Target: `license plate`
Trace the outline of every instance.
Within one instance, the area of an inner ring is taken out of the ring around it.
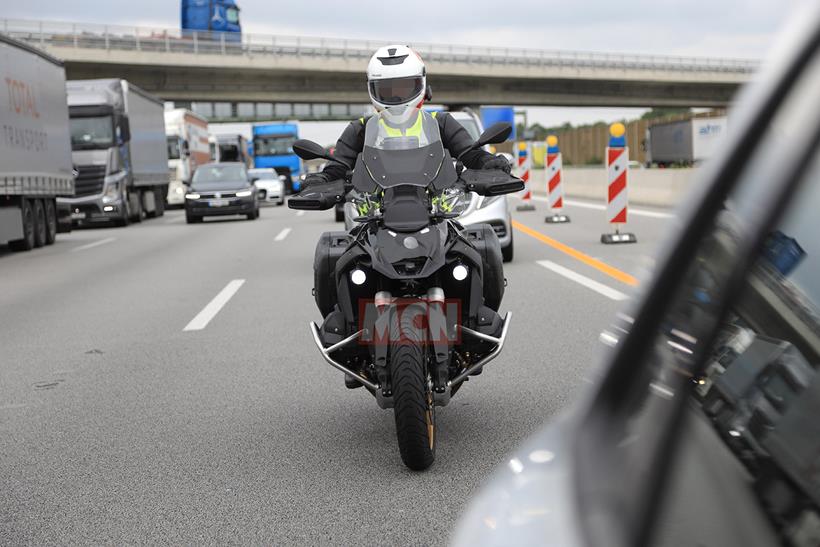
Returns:
[[[212,207],[220,207],[229,205],[230,201],[226,199],[211,199],[213,200],[209,200],[209,206]]]
[[[71,215],[72,220],[82,220],[86,218],[86,213],[84,212],[73,212]]]

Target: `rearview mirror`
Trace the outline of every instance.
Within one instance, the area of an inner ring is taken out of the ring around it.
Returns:
[[[497,122],[488,128],[480,135],[478,140],[474,142],[471,146],[462,152],[456,159],[459,160],[468,152],[475,150],[487,144],[494,144],[503,142],[508,138],[512,131],[512,126],[506,122]]]
[[[312,141],[305,139],[300,139],[295,141],[292,147],[295,154],[303,160],[322,159],[332,160],[333,159],[322,146]]]
[[[490,144],[497,144],[506,141],[512,131],[512,125],[506,122],[497,122],[492,125],[483,132],[476,143],[478,147]]]

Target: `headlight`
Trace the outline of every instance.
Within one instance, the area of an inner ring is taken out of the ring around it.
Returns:
[[[200,199],[200,194],[196,193],[188,193],[185,195],[186,199],[195,200]]]
[[[115,201],[119,198],[120,190],[120,185],[119,181],[115,182],[105,182],[105,189],[103,195],[103,203],[109,203]]]
[[[252,190],[248,189],[249,190],[244,190],[236,192],[236,197],[248,197],[252,195]]]
[[[503,198],[503,195],[498,195],[496,196],[480,196],[478,204],[476,209],[481,209],[487,207],[492,204]]]
[[[438,213],[455,214],[459,215],[464,212],[469,205],[470,200],[467,194],[460,188],[451,187],[444,190],[438,195],[433,197],[432,202],[434,212]]]

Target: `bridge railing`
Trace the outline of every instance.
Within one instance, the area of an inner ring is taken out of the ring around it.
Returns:
[[[385,43],[380,41],[281,35],[241,34],[230,33],[62,22],[0,19],[0,32],[34,45],[113,50],[134,50],[152,52],[228,55],[268,55],[335,58],[358,60],[369,59],[373,51]],[[575,67],[664,71],[751,73],[759,68],[759,62],[753,60],[589,52],[413,43],[413,47],[427,60],[470,65],[507,65]]]

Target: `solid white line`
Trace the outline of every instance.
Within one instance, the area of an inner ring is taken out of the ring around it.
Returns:
[[[632,214],[645,217],[667,219],[676,217],[671,213],[646,210],[637,208],[629,207],[628,214]],[[565,199],[564,203],[570,206],[605,211],[607,206],[603,204],[580,201],[573,199]],[[543,196],[537,196],[533,195],[531,199],[542,202],[548,202],[547,198]]]
[[[305,213],[305,211],[303,210],[298,210],[296,214],[297,217],[303,216]]]
[[[278,242],[283,240],[288,236],[291,231],[291,227],[287,227],[282,230],[274,239],[274,241]]]
[[[72,249],[71,252],[81,251],[93,248],[102,245],[112,242],[117,239],[113,237],[110,237],[83,245]]]
[[[627,299],[627,295],[608,286],[573,271],[548,260],[539,260],[537,264],[601,294],[613,300],[619,301]]]
[[[192,331],[204,329],[213,318],[227,303],[245,282],[245,279],[237,279],[229,282],[186,326],[182,331]]]

